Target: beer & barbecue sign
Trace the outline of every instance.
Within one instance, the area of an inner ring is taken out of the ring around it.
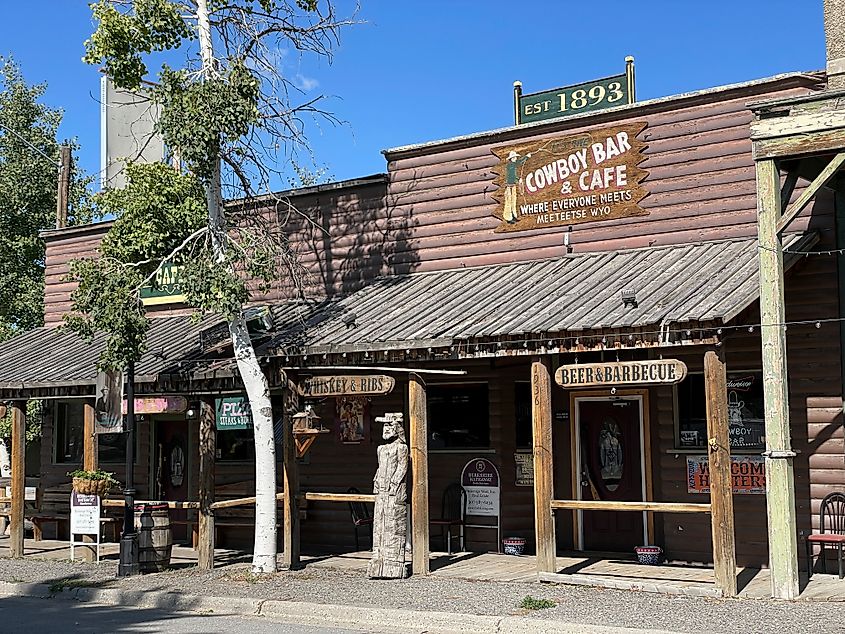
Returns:
[[[638,138],[647,125],[646,121],[625,124],[568,135],[497,148],[492,151],[499,159],[495,183],[499,188],[494,196],[499,203],[494,214],[501,222],[495,232],[507,232],[568,225],[649,214],[638,204],[648,193],[641,184],[648,173],[637,166],[645,159],[643,152],[646,144]]]

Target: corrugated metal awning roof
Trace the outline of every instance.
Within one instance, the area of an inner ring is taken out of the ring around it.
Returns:
[[[655,331],[663,326],[728,323],[759,298],[756,238],[602,252],[576,253],[552,259],[379,278],[355,293],[317,303],[293,301],[271,307],[273,329],[264,334],[258,355],[311,354],[444,347],[463,342],[537,336],[559,336],[605,330]],[[96,362],[106,342],[102,334],[89,343],[72,333],[56,328],[37,328],[0,345],[0,390],[94,385],[97,373]],[[186,375],[232,363],[223,353],[229,332],[219,317],[207,317],[195,322],[190,316],[152,318],[146,354],[136,365],[136,382],[153,383],[163,376]],[[804,251],[818,239],[812,234],[785,238],[785,246]],[[621,294],[623,290],[635,291],[637,306],[624,305]],[[785,256],[785,268],[798,257]]]
[[[96,381],[97,370],[96,365],[100,354],[105,347],[106,337],[101,334],[96,335],[90,343],[85,341],[75,334],[61,328],[43,327],[32,330],[0,345],[0,386],[5,388],[74,385],[93,385]],[[195,323],[189,316],[175,316],[152,319],[147,344],[147,352],[136,365],[136,381],[141,382],[153,381],[158,374],[169,371],[178,366],[179,362],[197,356],[201,353],[200,344],[200,332],[218,322],[220,318],[208,317]]]
[[[359,291],[323,304],[303,325],[282,332],[267,348],[278,354],[292,352],[315,353],[446,346],[463,341],[581,332],[608,329],[640,329],[670,324],[728,323],[759,297],[756,239],[735,239],[712,242],[566,255],[557,259],[497,265],[380,278]],[[806,248],[816,236],[790,236],[785,243],[794,248]],[[624,305],[621,292],[630,289],[636,292],[637,306]]]

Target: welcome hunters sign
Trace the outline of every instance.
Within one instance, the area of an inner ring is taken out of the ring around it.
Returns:
[[[500,161],[495,182],[499,189],[495,197],[499,203],[494,215],[502,221],[495,232],[509,232],[614,219],[649,214],[637,204],[648,194],[641,184],[648,173],[637,166],[645,159],[643,152],[646,144],[637,137],[647,126],[647,122],[634,122],[626,124],[493,149]]]

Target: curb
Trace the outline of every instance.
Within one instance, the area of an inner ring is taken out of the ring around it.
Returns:
[[[236,597],[210,597],[162,591],[138,591],[81,587],[52,591],[50,585],[34,583],[15,583],[0,581],[0,597],[20,597],[89,602],[108,605],[167,610],[177,612],[211,613],[221,615],[263,616],[275,622],[313,626],[336,627],[373,632],[397,632],[427,634],[487,634],[493,632],[500,634],[581,634],[588,632],[599,634],[672,634],[664,631],[590,625],[521,616],[489,616],[433,611],[419,611],[278,600],[265,600]]]

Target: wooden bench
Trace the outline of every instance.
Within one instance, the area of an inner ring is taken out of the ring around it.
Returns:
[[[53,534],[56,539],[63,539],[69,527],[70,485],[65,485],[44,490],[37,484],[35,500],[25,501],[24,517],[32,522],[33,537],[34,541],[43,541],[45,528],[51,526],[55,528]],[[117,541],[119,529],[122,525],[121,518],[114,516],[104,515],[100,520],[101,531],[109,530],[113,541]],[[10,504],[0,505],[0,533],[5,532],[6,525],[11,514]],[[30,482],[38,479],[27,479],[27,486],[32,486]]]

